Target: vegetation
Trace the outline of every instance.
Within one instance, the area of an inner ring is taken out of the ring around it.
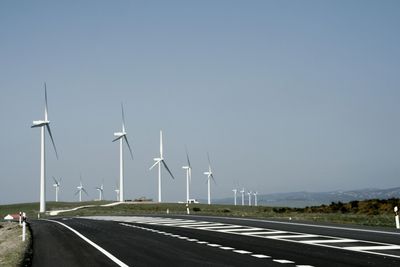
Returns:
[[[364,225],[394,227],[394,214],[393,210],[394,206],[400,206],[400,199],[394,199],[382,200],[377,199],[361,201],[352,201],[348,203],[334,202],[328,205],[314,206],[303,208],[271,207],[261,206],[256,207],[252,206],[215,205],[197,204],[189,204],[191,214],[219,216],[246,217],[270,219],[278,219],[304,221],[310,221],[336,223],[344,223]],[[78,216],[101,215],[149,215],[166,214],[168,209],[169,214],[186,214],[186,204],[166,203],[137,203],[127,202],[121,205],[102,207],[99,204],[106,204],[112,202],[97,202],[91,202],[71,203],[65,202],[48,202],[47,206],[49,210],[69,209],[80,206],[93,205],[90,207],[68,212],[61,213],[60,216]],[[34,203],[28,204],[20,204],[0,206],[0,215],[4,216],[8,213],[16,213],[20,210],[27,212],[29,218],[36,218],[39,205]]]
[[[29,248],[31,238],[30,233],[27,229],[27,234],[25,242],[22,242],[21,237],[22,230],[18,223],[14,222],[0,222],[0,266],[24,266],[24,257],[26,252]]]

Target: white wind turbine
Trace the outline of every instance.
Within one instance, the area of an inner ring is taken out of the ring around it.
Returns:
[[[46,170],[45,163],[46,156],[45,158],[45,128],[46,128],[52,142],[56,157],[58,160],[58,155],[52,134],[50,128],[50,122],[48,118],[47,92],[46,83],[44,83],[45,91],[45,105],[44,120],[34,121],[33,122],[33,126],[32,124],[31,128],[41,127],[41,148],[40,175],[40,212],[42,213],[46,211],[46,198],[45,185],[46,187],[45,178],[46,180],[45,174]]]
[[[99,200],[102,201],[103,199],[103,195],[104,189],[103,182],[100,187],[96,187],[96,190],[99,191]]]
[[[82,183],[82,179],[80,179],[80,184],[81,185],[77,186],[77,190],[78,189],[75,194],[76,196],[79,192],[79,202],[82,202],[82,190],[88,197],[88,194],[84,187]]]
[[[244,206],[244,195],[245,191],[244,188],[240,191],[242,198],[242,206]]]
[[[183,166],[182,168],[186,170],[186,203],[188,203],[190,198],[190,188],[192,168],[190,162],[187,149],[185,147],[187,159],[187,166]]]
[[[116,192],[116,198],[118,202],[119,200],[119,192],[120,192],[118,187],[117,185],[114,191]]]
[[[252,192],[250,191],[247,193],[249,197],[249,206],[251,206],[251,198]]]
[[[61,177],[60,180],[57,180],[54,176],[52,177],[54,181],[53,187],[55,187],[56,200],[54,201],[58,202],[59,188],[60,190],[61,181]]]
[[[163,147],[162,132],[160,129],[160,157],[158,158],[154,158],[155,163],[149,168],[150,170],[154,168],[157,164],[158,166],[158,202],[160,202],[162,201],[161,194],[161,164],[163,165],[173,179],[175,179],[173,175],[165,162],[163,155]]]
[[[256,193],[253,193],[255,200],[255,206],[258,206],[257,198],[258,192],[254,192]]]
[[[114,142],[118,140],[120,141],[120,145],[119,143],[120,149],[120,176],[119,187],[120,185],[119,192],[119,201],[122,202],[124,201],[124,180],[123,151],[123,141],[124,139],[126,143],[130,152],[131,157],[133,160],[133,156],[132,151],[127,138],[127,134],[125,130],[125,118],[124,111],[122,103],[121,102],[122,118],[122,130],[123,131],[114,133],[114,137],[115,135],[117,137],[112,141]]]
[[[236,189],[231,190],[234,192],[234,204],[236,207],[237,203],[237,191],[239,190]]]
[[[214,183],[216,183],[212,172],[210,160],[208,152],[207,154],[209,166],[208,167],[208,171],[203,173],[205,174],[203,175],[207,175],[207,179],[208,193],[208,203],[210,206],[211,202],[211,185],[210,187],[211,181],[209,180],[213,179]]]

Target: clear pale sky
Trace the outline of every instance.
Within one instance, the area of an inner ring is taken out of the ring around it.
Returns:
[[[104,178],[106,199],[115,199],[114,188],[119,175],[118,143],[112,143],[113,133],[121,128],[120,102],[125,104],[128,137],[133,148],[134,161],[125,153],[126,199],[144,196],[157,199],[157,171],[148,169],[158,155],[159,129],[163,129],[165,158],[177,179],[173,180],[163,171],[163,199],[167,201],[185,200],[185,144],[189,151],[193,167],[192,197],[205,199],[207,195],[205,171],[209,151],[217,184],[212,186],[212,198],[230,197],[234,187],[266,193],[300,191],[323,191],[357,189],[373,187],[384,188],[400,186],[400,1],[353,1],[1,1],[0,6],[0,138],[0,204],[39,201],[40,129],[30,129],[32,121],[43,119],[44,99],[43,82],[47,82],[49,105],[49,117],[59,156],[57,160],[47,137],[47,200],[55,199],[51,176],[63,177],[60,200],[73,201],[80,172],[91,199],[99,197],[95,189]]]

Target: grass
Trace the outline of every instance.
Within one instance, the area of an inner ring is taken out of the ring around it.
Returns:
[[[324,205],[312,207],[307,207],[303,209],[297,208],[281,208],[261,206],[256,207],[245,206],[223,205],[190,204],[189,207],[192,215],[228,216],[233,217],[246,217],[266,219],[276,219],[300,221],[306,221],[360,225],[376,226],[383,227],[394,227],[394,219],[393,206],[400,204],[399,199],[393,199],[389,200],[375,200],[361,201],[346,203],[332,203],[329,205]],[[168,203],[144,203],[136,204],[128,202],[125,204],[107,207],[100,207],[99,204],[106,204],[112,202],[101,201],[90,202],[47,202],[47,210],[71,209],[75,207],[89,205],[96,205],[93,207],[80,209],[75,211],[61,213],[60,216],[79,216],[102,215],[155,215],[166,214],[167,208],[170,214],[181,215],[186,214],[186,204]],[[26,204],[20,204],[0,206],[0,215],[4,216],[9,213],[16,213],[20,210],[25,211],[30,218],[36,218],[39,206],[38,203],[28,203]]]
[[[21,239],[22,229],[17,222],[0,222],[0,266],[22,266],[24,259],[25,253],[29,247],[31,237],[27,227],[27,235],[24,243]]]

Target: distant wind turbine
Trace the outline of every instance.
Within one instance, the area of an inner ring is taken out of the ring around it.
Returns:
[[[188,203],[190,198],[190,192],[191,174],[192,168],[190,162],[188,152],[186,147],[185,147],[187,159],[187,165],[182,167],[182,168],[186,170],[186,203]]]
[[[244,188],[240,191],[242,198],[242,206],[244,206],[244,195],[245,191]]]
[[[53,175],[52,177],[54,181],[53,187],[55,187],[55,190],[56,200],[54,201],[58,202],[59,188],[60,190],[61,181],[61,177],[60,180],[57,180]]]
[[[82,183],[82,179],[80,179],[80,184],[81,185],[77,186],[77,190],[78,189],[75,194],[76,196],[79,192],[79,202],[82,202],[82,190],[88,197],[88,194],[84,187]]]
[[[162,132],[160,129],[160,157],[158,158],[154,158],[155,163],[148,169],[152,170],[157,164],[158,166],[158,202],[162,202],[161,193],[161,165],[163,165],[173,179],[175,179],[172,173],[168,167],[164,159],[163,154],[163,143]]]
[[[46,180],[45,174],[46,170],[45,153],[45,128],[46,128],[52,142],[56,157],[58,160],[58,155],[53,137],[51,131],[50,126],[50,122],[48,119],[48,111],[47,96],[47,92],[46,83],[44,83],[45,93],[45,105],[44,120],[34,121],[33,122],[33,126],[32,124],[31,128],[41,127],[41,151],[40,174],[40,212],[42,213],[46,211],[46,197],[45,192],[46,194],[45,185],[46,187],[45,178]]]
[[[114,191],[116,192],[116,198],[118,202],[119,200],[119,192],[120,192],[118,187],[117,185]]]
[[[103,199],[103,195],[104,189],[103,182],[100,187],[96,187],[96,190],[99,191],[99,200],[102,201]]]
[[[203,175],[207,175],[207,179],[208,193],[208,203],[210,206],[211,202],[211,187],[210,189],[211,180],[210,182],[211,178],[214,182],[215,184],[215,180],[212,172],[210,160],[208,152],[207,154],[209,166],[208,164],[208,171],[203,173],[205,174]]]
[[[124,139],[126,143],[130,152],[131,157],[133,160],[133,156],[132,151],[127,138],[127,134],[125,130],[125,120],[124,109],[122,104],[121,102],[122,118],[122,130],[123,131],[114,133],[114,137],[115,135],[117,137],[112,141],[114,142],[118,140],[120,141],[120,145],[119,143],[120,149],[120,180],[119,187],[120,185],[119,194],[119,201],[122,202],[124,201],[124,168],[123,163],[124,165],[123,156],[123,141]]]
[[[255,206],[258,206],[257,198],[258,192],[256,192],[252,195],[254,195],[255,201]]]
[[[249,197],[249,206],[251,206],[251,198],[252,192],[250,191],[247,193]]]
[[[234,192],[234,204],[236,207],[237,203],[237,191],[239,190],[236,189],[231,190]]]

